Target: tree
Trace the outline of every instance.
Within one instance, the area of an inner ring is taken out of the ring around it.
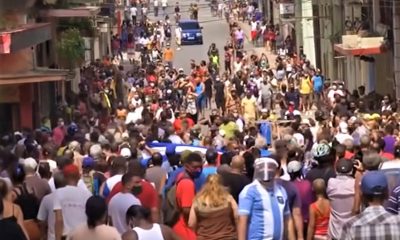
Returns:
[[[84,59],[85,52],[85,48],[84,39],[82,38],[79,30],[75,28],[70,28],[72,29],[68,29],[61,33],[59,42],[58,43],[58,52],[61,59],[69,68],[77,67],[81,64]]]

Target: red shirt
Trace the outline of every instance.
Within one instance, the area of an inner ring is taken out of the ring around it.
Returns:
[[[152,184],[147,181],[143,180],[142,183],[142,192],[137,195],[135,195],[140,201],[143,207],[150,208],[148,209],[154,208],[158,208],[159,206],[158,200],[159,201],[157,192],[156,191]],[[121,182],[118,182],[112,189],[107,199],[107,202],[109,202],[113,196],[120,192],[122,192],[121,191],[123,187]]]
[[[178,132],[182,130],[182,123],[183,119],[179,118],[175,120],[173,124],[174,129]],[[187,121],[188,125],[187,127],[190,129],[191,128],[194,126],[194,121],[190,118],[186,118],[185,120]]]
[[[380,156],[385,158],[389,160],[394,160],[395,158],[393,154],[385,152],[381,152]]]
[[[193,201],[195,197],[195,185],[192,179],[183,179],[178,182],[176,189],[176,195],[177,205],[181,208],[191,208]],[[196,240],[196,234],[192,229],[188,227],[186,222],[184,219],[183,215],[180,215],[178,222],[173,226],[173,230],[181,239],[190,240]],[[178,179],[183,177],[183,172],[176,178]]]

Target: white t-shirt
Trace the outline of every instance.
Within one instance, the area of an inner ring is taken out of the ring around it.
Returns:
[[[161,0],[162,7],[167,7],[168,4],[168,0]]]
[[[175,37],[177,38],[181,38],[182,30],[180,27],[176,27],[175,30]]]
[[[85,223],[87,219],[85,212],[86,201],[91,197],[91,193],[76,186],[65,186],[67,187],[60,188],[55,191],[53,210],[62,210],[63,219],[64,225],[63,235],[67,235],[76,229],[80,225]]]
[[[137,16],[137,8],[136,7],[132,7],[131,6],[130,11],[131,16]]]
[[[154,0],[153,3],[154,7],[158,7],[159,3],[158,0]]]
[[[126,213],[129,208],[133,205],[141,205],[141,204],[140,200],[136,198],[133,194],[129,193],[124,193],[120,192],[113,196],[110,201],[108,207],[108,214],[111,218],[113,226],[117,229],[120,234],[122,234],[127,231],[129,230],[129,228],[126,222]]]
[[[37,217],[38,220],[45,222],[47,222],[47,240],[55,240],[55,219],[54,208],[54,204],[56,193],[54,192],[44,196],[44,197],[41,202],[40,205]]]
[[[251,31],[256,31],[258,22],[256,21],[251,21]]]

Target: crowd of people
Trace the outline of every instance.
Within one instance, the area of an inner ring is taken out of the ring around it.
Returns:
[[[174,53],[180,49],[179,28],[172,26],[166,13],[166,1],[161,1],[165,21],[152,21],[147,18],[147,7],[128,6],[121,35],[113,35],[113,56],[103,58],[82,69],[79,95],[65,102],[59,99],[54,125],[46,118],[37,130],[25,129],[3,135],[0,144],[0,239],[9,240],[31,239],[114,240],[204,239],[211,240],[318,239],[400,239],[400,183],[395,170],[400,168],[400,146],[397,104],[387,95],[367,94],[363,85],[350,93],[342,82],[329,82],[319,69],[302,56],[297,56],[289,47],[272,62],[270,48],[259,56],[242,47],[247,37],[255,33],[243,31],[239,18],[261,22],[253,4],[239,5],[215,2],[218,16],[229,15],[232,36],[227,36],[226,46],[211,45],[207,53],[208,58],[200,62],[190,61],[190,73],[174,66]],[[157,0],[153,4],[155,16],[159,14]],[[269,38],[268,48],[277,45]],[[388,177],[384,169],[394,169]]]

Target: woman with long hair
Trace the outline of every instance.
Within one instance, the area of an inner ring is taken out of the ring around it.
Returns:
[[[172,229],[167,226],[161,224],[153,223],[151,219],[151,211],[147,208],[137,205],[133,205],[127,210],[126,217],[127,225],[132,227],[132,230],[125,232],[122,236],[122,240],[139,240],[143,239],[156,240],[179,240],[179,238],[172,230]]]
[[[120,240],[121,238],[116,228],[106,225],[107,217],[107,206],[106,202],[102,197],[96,196],[92,196],[87,200],[85,208],[85,212],[87,217],[87,222],[76,229],[73,233],[68,236],[68,239],[73,240],[87,240],[91,239],[102,240]]]
[[[220,175],[215,174],[208,176],[206,183],[195,198],[192,205],[188,222],[188,225],[196,231],[197,239],[200,240],[218,240],[216,239],[232,240],[237,239],[237,234],[236,230],[237,224],[237,206],[236,202],[222,184],[222,181]]]
[[[9,200],[10,193],[9,192],[9,188],[6,181],[0,179],[0,227],[1,239],[8,240],[23,240],[28,239],[28,235],[24,229],[24,225],[23,214],[20,207]]]

